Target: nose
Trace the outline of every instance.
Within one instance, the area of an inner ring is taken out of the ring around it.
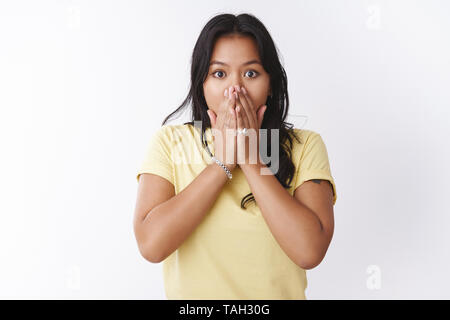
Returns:
[[[228,78],[229,80],[228,87],[233,86],[232,90],[235,91],[237,91],[237,89],[243,86],[242,80],[243,80],[239,72],[234,72],[230,74]]]

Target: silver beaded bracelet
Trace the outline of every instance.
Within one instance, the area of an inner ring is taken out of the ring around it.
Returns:
[[[219,160],[213,156],[212,157],[213,161],[214,161],[220,166],[224,169],[226,174],[229,179],[232,179],[232,174],[228,168],[229,167],[227,167]]]

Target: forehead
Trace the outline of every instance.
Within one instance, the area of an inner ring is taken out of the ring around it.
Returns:
[[[218,60],[224,62],[228,64],[237,64],[254,59],[259,59],[259,55],[256,43],[252,38],[243,36],[235,35],[229,36],[223,36],[217,39],[212,54],[211,60]]]

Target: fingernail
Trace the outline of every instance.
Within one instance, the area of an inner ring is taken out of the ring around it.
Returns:
[[[245,95],[246,93],[247,95],[247,92],[245,88],[243,87],[241,87],[241,88]]]
[[[240,92],[240,88],[237,84],[235,87],[235,89],[239,92]]]
[[[240,107],[238,105],[236,108],[237,113],[238,112],[240,111]]]
[[[238,96],[237,92],[234,92],[235,97],[237,100]]]
[[[227,89],[225,89],[224,94],[225,97],[227,97]]]

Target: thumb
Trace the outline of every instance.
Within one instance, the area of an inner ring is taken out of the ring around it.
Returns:
[[[263,121],[265,110],[266,112],[267,107],[268,106],[265,105],[261,106],[258,110],[258,123],[260,129],[261,127],[261,125]]]
[[[216,116],[214,112],[215,111],[213,111],[209,109],[208,108],[207,112],[210,119],[211,125],[213,127],[215,127],[216,121]]]

